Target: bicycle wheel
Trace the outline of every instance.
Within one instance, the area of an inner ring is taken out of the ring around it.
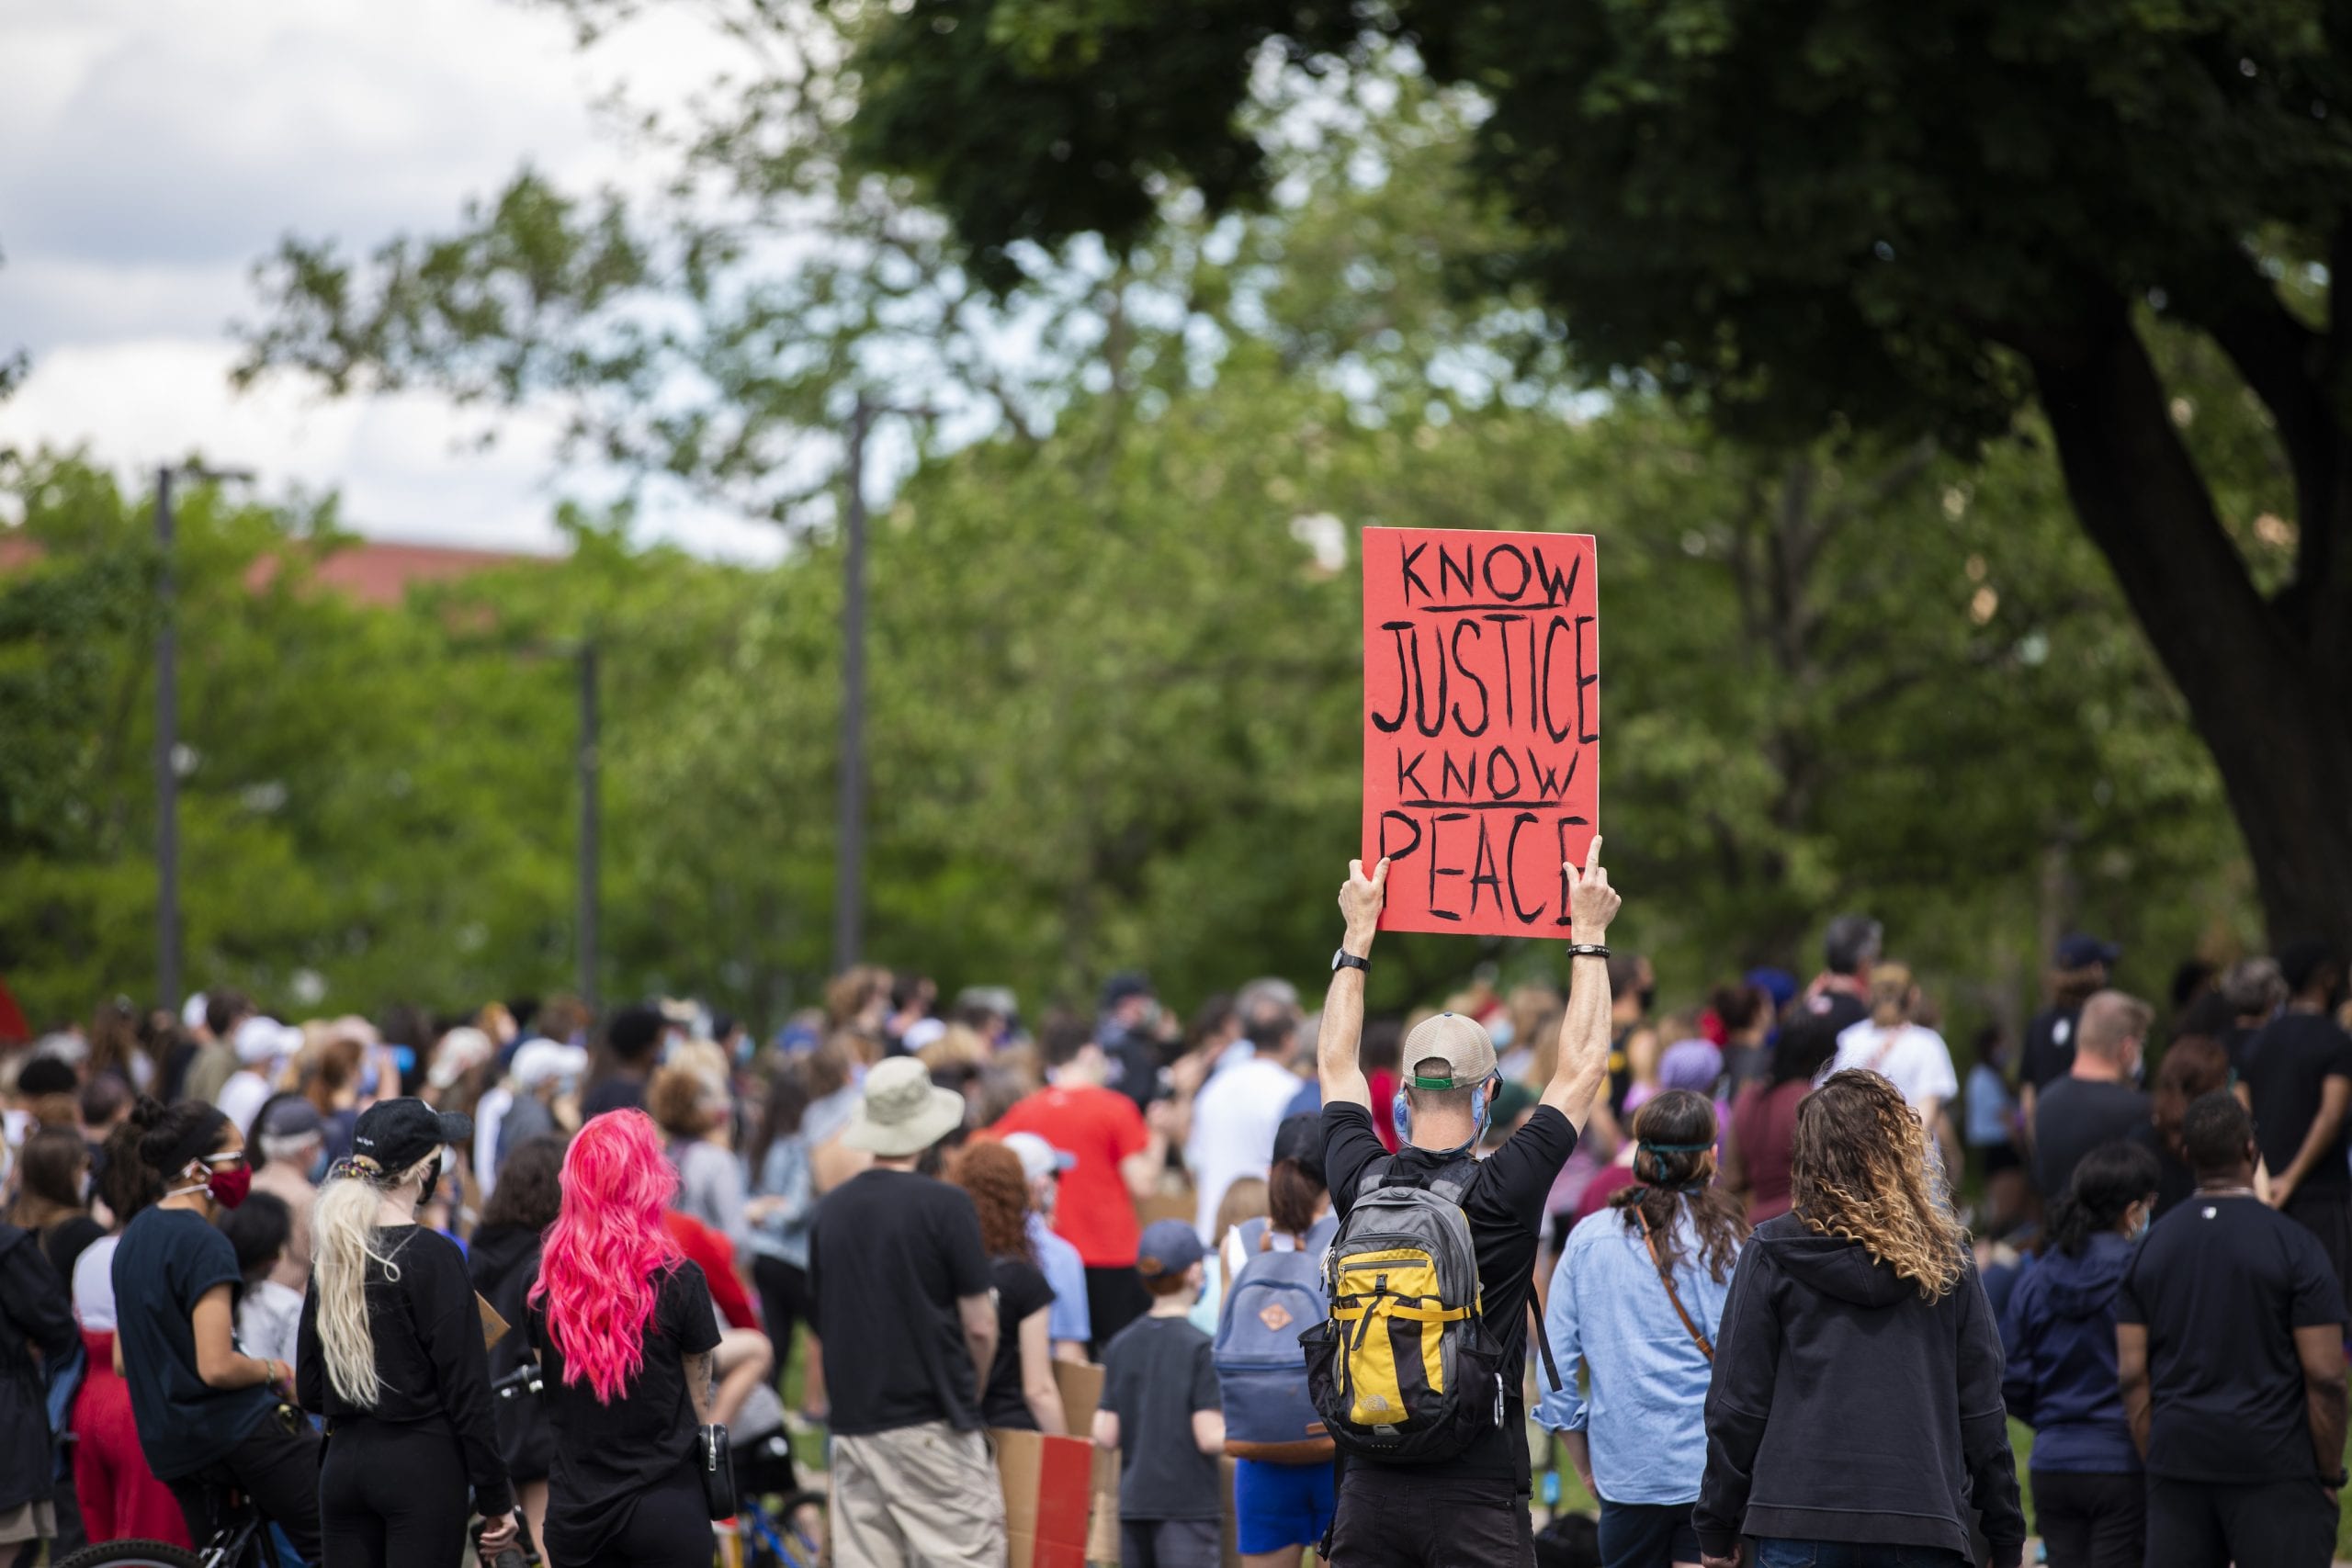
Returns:
[[[130,1540],[94,1544],[64,1560],[56,1568],[203,1568],[203,1560],[192,1550],[155,1540]]]

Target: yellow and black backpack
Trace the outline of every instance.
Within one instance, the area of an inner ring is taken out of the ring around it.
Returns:
[[[1484,1433],[1504,1423],[1504,1393],[1499,1376],[1500,1348],[1485,1321],[1475,1248],[1461,1201],[1476,1168],[1466,1158],[1436,1172],[1424,1187],[1399,1181],[1390,1159],[1367,1166],[1351,1209],[1324,1258],[1329,1319],[1300,1337],[1307,1354],[1309,1393],[1335,1442],[1347,1451],[1391,1461],[1439,1461],[1457,1456]]]

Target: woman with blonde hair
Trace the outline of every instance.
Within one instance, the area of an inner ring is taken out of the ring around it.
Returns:
[[[300,1404],[329,1423],[319,1483],[320,1525],[327,1562],[454,1568],[464,1560],[469,1514],[476,1509],[486,1518],[485,1557],[513,1541],[516,1534],[509,1478],[499,1451],[481,1320],[464,1255],[455,1242],[415,1221],[437,1182],[445,1145],[463,1146],[472,1133],[468,1117],[436,1112],[419,1099],[394,1099],[372,1105],[356,1122],[353,1155],[336,1163],[314,1207],[312,1269],[300,1323],[296,1371]]]
[[[1894,1562],[1958,1568],[1973,1563],[1973,1529],[1980,1525],[1995,1568],[2015,1568],[2026,1536],[2002,1396],[2002,1346],[1962,1230],[1937,1191],[1921,1124],[1893,1084],[1874,1072],[1840,1071],[1799,1105],[1792,1161],[1792,1211],[1758,1227],[1741,1256],[1724,1310],[1704,1408],[1708,1460],[1692,1520],[1706,1568],[1736,1568],[1747,1560],[1743,1537],[1755,1540],[1754,1568],[1871,1568]]]

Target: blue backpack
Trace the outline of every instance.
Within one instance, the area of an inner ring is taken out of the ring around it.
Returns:
[[[1324,1256],[1339,1229],[1336,1217],[1325,1216],[1293,1251],[1267,1248],[1268,1220],[1255,1218],[1238,1228],[1246,1262],[1225,1290],[1212,1358],[1219,1378],[1229,1456],[1275,1463],[1329,1462],[1334,1445],[1308,1392],[1306,1360],[1298,1335],[1325,1318],[1327,1306],[1322,1273]]]

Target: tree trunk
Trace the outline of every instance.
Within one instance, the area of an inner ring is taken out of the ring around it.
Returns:
[[[2352,710],[2320,655],[2328,639],[2298,637],[2289,617],[2256,590],[2213,510],[2209,491],[2170,419],[2167,397],[2123,306],[2119,302],[2062,344],[2040,340],[2028,348],[2076,513],[2107,558],[2143,631],[2183,696],[2215,761],[2254,867],[2271,937],[2324,936],[2341,952],[2352,952]],[[2328,527],[2335,498],[2304,496],[2304,527]]]

